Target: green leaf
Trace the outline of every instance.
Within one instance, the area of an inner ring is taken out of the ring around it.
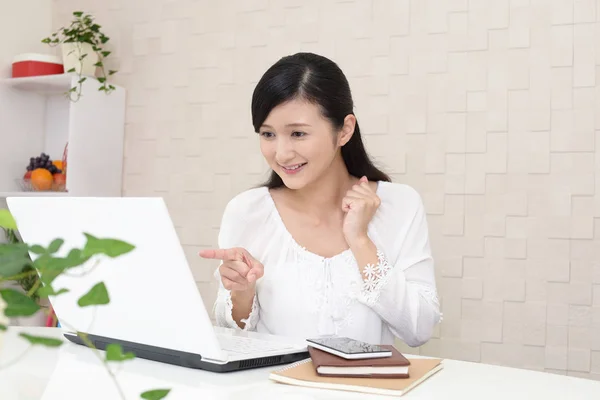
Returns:
[[[123,353],[121,345],[112,343],[106,346],[106,361],[119,361],[117,362],[123,361],[130,360],[135,358],[135,354],[131,352]]]
[[[12,243],[10,244],[0,244],[0,276],[5,277],[10,277],[18,274],[22,272],[26,266],[31,265],[31,260],[29,259],[28,246],[23,243]]]
[[[100,61],[96,63],[95,62],[94,66],[99,67],[103,67],[103,63]]]
[[[165,398],[169,393],[171,389],[157,389],[153,390],[150,390],[145,392],[141,394],[141,398],[147,400],[159,400]]]
[[[35,268],[41,271],[41,279],[43,283],[48,284],[52,283],[52,281],[66,269],[73,268],[81,265],[88,261],[90,257],[83,257],[82,253],[80,249],[72,249],[66,257],[55,257],[45,254],[36,259],[33,264]]]
[[[40,308],[36,302],[24,294],[13,289],[4,289],[0,291],[0,295],[7,305],[4,311],[5,316],[9,317],[30,316],[36,313]]]
[[[76,72],[76,69],[74,68],[72,68],[67,71],[68,73],[72,73]]]
[[[46,267],[55,270],[62,270],[79,266],[88,261],[90,257],[84,257],[80,249],[71,249],[66,257],[51,257]]]
[[[8,329],[6,325],[2,324],[0,324],[0,331],[6,331]]]
[[[69,292],[69,290],[64,288],[60,289],[57,292],[49,283],[48,285],[41,287],[37,292],[38,296],[42,297],[55,296]]]
[[[11,214],[8,209],[0,209],[0,228],[2,228],[6,230],[17,230],[17,227],[16,222]]]
[[[100,83],[104,83],[106,80],[107,79],[103,77],[99,77],[97,78]]]
[[[109,295],[106,287],[104,283],[100,282],[93,286],[89,291],[78,300],[78,306],[83,307],[97,305],[104,305],[109,303],[110,301]]]
[[[32,253],[40,255],[46,253],[46,249],[43,247],[39,245],[31,245],[29,249]]]
[[[20,333],[19,336],[27,340],[33,345],[40,345],[50,347],[60,347],[63,343],[63,341],[59,339],[30,335],[26,333]]]
[[[109,51],[102,51],[101,53],[103,57],[107,57],[112,53]]]
[[[117,73],[117,71],[115,70],[109,70],[109,76]]]
[[[48,252],[52,254],[56,253],[61,247],[64,243],[64,240],[62,239],[56,239],[52,241],[48,248]]]
[[[99,239],[88,233],[84,233],[87,239],[86,245],[83,250],[83,256],[90,257],[97,254],[103,254],[112,258],[118,257],[131,251],[136,247],[124,241],[113,239]]]
[[[82,78],[77,82],[80,84],[81,84],[87,80],[87,79],[88,78],[84,77]]]
[[[83,16],[83,12],[79,11],[75,11],[77,12],[73,12],[73,15],[78,18],[82,17]]]
[[[40,41],[45,44],[49,44],[51,41],[51,39],[50,38],[46,38]]]

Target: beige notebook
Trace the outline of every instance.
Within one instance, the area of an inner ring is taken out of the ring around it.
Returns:
[[[402,396],[443,368],[443,364],[441,359],[410,359],[409,376],[411,377],[402,379],[376,378],[332,377],[326,377],[317,375],[312,360],[308,358],[271,373],[270,379],[277,382],[285,384],[317,388],[396,396]]]

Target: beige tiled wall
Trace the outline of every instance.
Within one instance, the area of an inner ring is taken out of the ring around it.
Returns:
[[[47,46],[40,41],[48,35],[51,28],[52,14],[52,2],[47,0],[22,0],[18,1],[0,0],[0,35],[3,39],[0,49],[0,79],[12,77],[12,63],[15,56],[24,53],[39,53],[47,51]]]
[[[600,0],[286,0],[193,1],[189,0],[117,0],[107,1],[55,0],[54,25],[64,22],[70,11],[81,8],[93,11],[112,39],[120,73],[116,79],[129,89],[124,195],[158,195],[166,198],[205,300],[211,304],[215,292],[209,281],[213,265],[196,258],[199,248],[215,245],[221,213],[228,198],[263,179],[264,168],[250,122],[249,105],[253,87],[263,71],[280,56],[302,50],[322,53],[339,62],[351,81],[358,115],[370,153],[399,181],[414,185],[422,194],[427,206],[445,319],[434,339],[420,349],[422,353],[600,379],[600,84]]]

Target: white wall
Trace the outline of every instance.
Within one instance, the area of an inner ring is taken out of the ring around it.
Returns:
[[[10,77],[12,69],[11,65],[13,57],[17,54],[33,52],[55,54],[54,50],[40,41],[51,34],[52,24],[52,14],[53,0],[0,0],[0,37],[2,41],[0,45],[0,79]]]
[[[0,79],[11,77],[12,71],[12,62],[14,55],[31,52],[55,54],[55,50],[40,42],[42,39],[52,33],[52,14],[53,0],[0,0],[0,36],[2,40],[0,46]],[[0,197],[0,208],[6,207],[5,200]],[[1,142],[0,146],[7,145]]]
[[[66,23],[75,7],[93,11],[114,41],[119,83],[128,89],[124,190],[127,195],[160,195],[166,198],[205,299],[214,299],[214,287],[209,283],[214,265],[196,257],[199,248],[216,245],[220,215],[228,198],[262,179],[259,149],[251,125],[249,105],[254,84],[267,67],[281,56],[305,49],[334,58],[348,75],[357,104],[356,111],[370,152],[392,172],[396,181],[413,184],[425,198],[445,318],[434,338],[420,350],[426,354],[533,369],[600,379],[600,106],[600,0],[263,0],[137,1],[57,0],[54,8],[56,25]]]

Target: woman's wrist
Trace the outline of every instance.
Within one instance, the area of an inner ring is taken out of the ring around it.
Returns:
[[[358,237],[354,240],[349,243],[350,248],[356,260],[362,275],[366,266],[369,265],[376,265],[378,261],[377,248],[371,239],[366,235],[362,237]]]
[[[231,291],[231,297],[233,302],[235,302],[240,301],[245,303],[248,302],[252,302],[255,296],[255,289],[254,287],[243,291]]]
[[[347,242],[350,248],[350,249],[354,251],[354,249],[358,250],[367,246],[372,242],[368,235],[369,234],[364,233],[366,234],[359,235],[355,237],[347,239]]]

